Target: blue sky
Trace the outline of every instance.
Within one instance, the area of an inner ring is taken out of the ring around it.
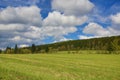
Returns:
[[[5,49],[7,45],[8,46],[13,48],[16,43],[20,47],[32,46],[30,45],[34,43],[35,45],[44,44],[56,42],[70,40],[82,39],[86,39],[98,37],[102,37],[120,35],[120,31],[119,33],[120,27],[120,0],[0,0],[0,49]]]

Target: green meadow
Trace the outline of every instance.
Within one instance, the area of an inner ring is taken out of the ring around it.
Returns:
[[[0,54],[0,80],[120,80],[120,55],[112,54],[69,54],[66,52],[60,52],[56,54],[52,53],[54,54]]]

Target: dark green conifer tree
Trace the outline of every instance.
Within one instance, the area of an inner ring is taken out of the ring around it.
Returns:
[[[17,54],[18,53],[18,49],[17,44],[15,46],[14,53]]]
[[[33,53],[35,53],[36,49],[36,48],[35,44],[32,44],[31,51]]]
[[[49,48],[47,46],[45,49],[46,54],[47,53],[49,52]]]

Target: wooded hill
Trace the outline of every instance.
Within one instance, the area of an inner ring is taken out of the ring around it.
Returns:
[[[99,50],[114,51],[119,51],[120,49],[120,36],[111,36],[113,37],[109,37],[95,38],[90,39],[78,40],[73,40],[61,42],[53,43],[52,44],[38,45],[37,46],[34,44],[33,43],[31,47],[21,48],[17,49],[17,48],[13,49],[10,50],[10,49],[7,50],[6,48],[6,52],[11,53],[9,52],[14,53],[14,52],[17,53],[45,53],[59,51],[70,51],[85,50]],[[16,51],[15,49],[16,49],[18,50]]]
[[[77,40],[71,40],[69,41],[59,42],[51,44],[42,45],[36,46],[36,51],[40,52],[38,51],[40,50],[45,50],[47,48],[60,51],[73,50],[108,50],[108,48],[117,48],[115,49],[119,48],[120,44],[120,36],[114,36],[112,37],[95,38],[91,39]]]

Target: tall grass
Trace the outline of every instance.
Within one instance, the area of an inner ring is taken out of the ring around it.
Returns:
[[[113,55],[101,54],[67,54],[67,52],[60,52],[57,54],[5,54],[1,54],[0,57],[0,80],[120,80],[120,55],[116,55],[112,54]],[[85,53],[89,53],[88,51]]]

